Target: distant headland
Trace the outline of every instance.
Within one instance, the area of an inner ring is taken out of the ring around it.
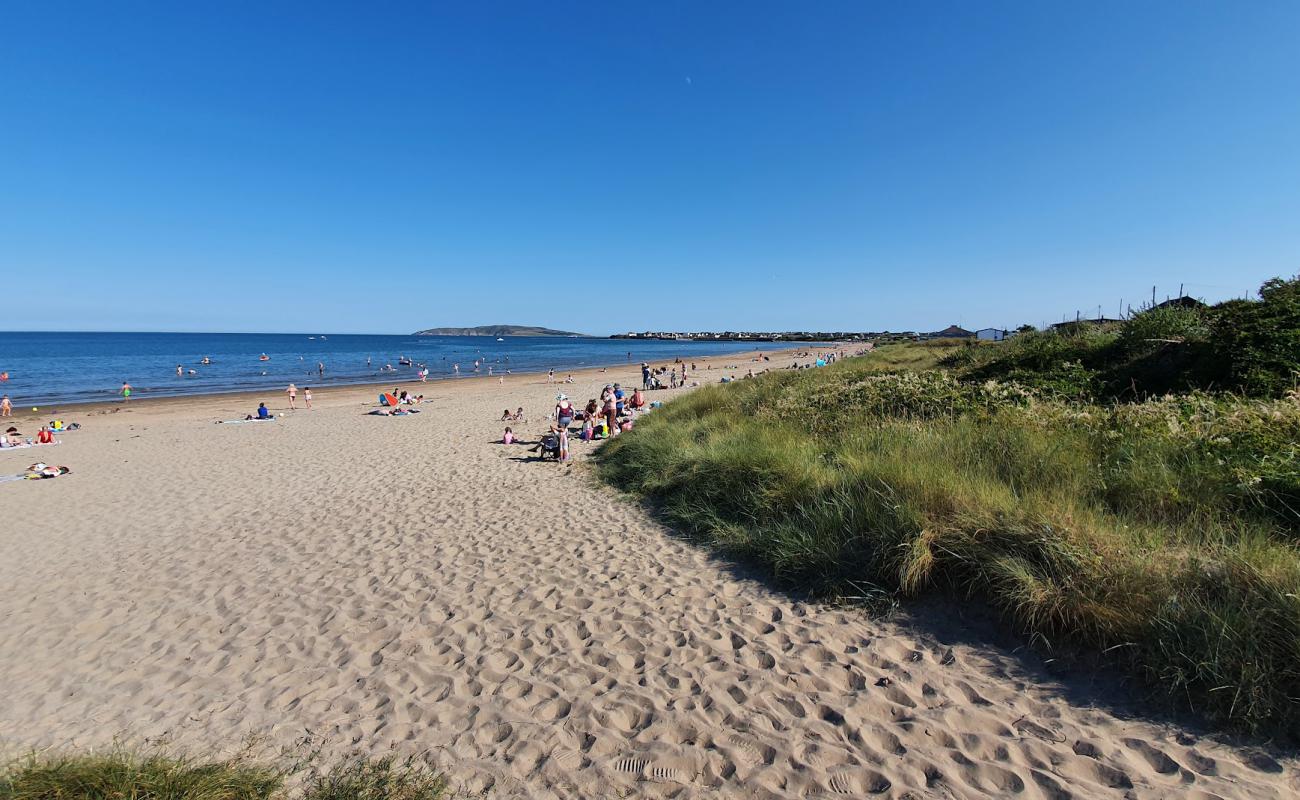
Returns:
[[[586,334],[577,333],[533,326],[501,324],[472,327],[448,327],[434,328],[417,331],[414,335],[447,336],[474,336],[497,337],[511,336],[554,337],[586,337]]]

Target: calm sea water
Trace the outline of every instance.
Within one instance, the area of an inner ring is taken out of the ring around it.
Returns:
[[[65,402],[107,401],[117,398],[123,380],[132,384],[134,397],[157,397],[282,388],[292,381],[300,387],[384,382],[409,383],[415,380],[418,366],[399,366],[401,356],[430,368],[430,380],[455,378],[453,365],[460,364],[460,376],[486,375],[489,371],[537,372],[645,361],[651,362],[788,346],[771,343],[639,341],[591,338],[507,337],[502,343],[487,337],[435,337],[360,335],[251,334],[0,332],[0,373],[8,372],[8,379],[0,384],[0,393],[8,394],[16,407]],[[397,372],[379,371],[389,363]],[[183,367],[183,377],[176,376],[177,364]],[[475,359],[481,361],[479,373],[474,372]],[[200,364],[205,355],[212,364]],[[323,378],[317,368],[324,363]]]

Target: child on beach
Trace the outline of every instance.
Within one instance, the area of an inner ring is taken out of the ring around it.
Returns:
[[[567,462],[569,459],[569,436],[567,427],[560,426],[558,431],[559,441],[559,462]]]
[[[502,443],[508,445],[514,443],[515,438],[511,427],[506,427],[502,440]]]
[[[305,405],[306,409],[311,410],[312,408],[312,396],[311,392],[310,387],[304,387],[304,397]]]
[[[512,415],[508,408],[503,410],[503,414],[500,421],[512,421]]]
[[[12,417],[12,405],[8,395],[3,395],[0,399],[0,417]]]

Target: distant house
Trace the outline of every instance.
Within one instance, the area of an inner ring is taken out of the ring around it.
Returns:
[[[1110,318],[1100,317],[1091,319],[1083,318],[1053,324],[1049,327],[1054,330],[1067,330],[1078,327],[1082,327],[1097,326],[1114,323],[1122,323],[1124,320]]]
[[[1206,308],[1206,303],[1186,295],[1167,300],[1155,306],[1156,310],[1170,307],[1189,308]]]
[[[1009,335],[1007,330],[994,328],[984,328],[975,332],[975,338],[982,341],[1001,341]]]
[[[972,338],[977,334],[956,325],[951,325],[940,331],[930,334],[930,338]]]

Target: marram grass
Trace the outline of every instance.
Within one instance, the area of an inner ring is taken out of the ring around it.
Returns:
[[[1290,398],[1264,401],[1193,395],[1112,407],[1047,400],[1014,384],[962,382],[941,371],[881,373],[876,355],[817,370],[775,372],[724,386],[704,387],[641,419],[634,430],[605,444],[597,461],[606,480],[652,501],[675,526],[705,542],[762,565],[786,585],[827,595],[859,595],[865,584],[903,597],[936,594],[987,601],[1042,647],[1110,662],[1145,679],[1153,692],[1233,729],[1300,737],[1300,519],[1296,512],[1300,403]],[[931,349],[910,356],[897,350],[884,367],[928,367]]]
[[[377,757],[353,756],[324,769],[299,762],[263,762],[244,757],[221,760],[204,760],[158,751],[137,752],[122,748],[99,753],[35,754],[0,766],[0,800],[436,800],[445,796],[446,783],[442,776],[415,759],[390,756]]]

